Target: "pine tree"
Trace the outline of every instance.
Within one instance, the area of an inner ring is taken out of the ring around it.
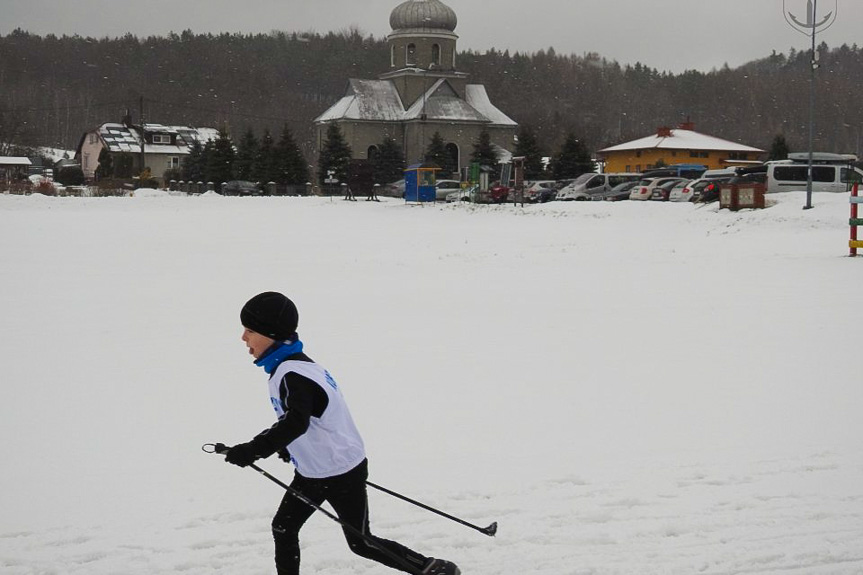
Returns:
[[[525,124],[520,126],[518,134],[518,140],[515,150],[514,155],[518,157],[521,156],[525,157],[524,168],[524,179],[533,180],[541,178],[544,172],[544,167],[542,161],[543,154],[534,131],[530,126]]]
[[[790,150],[784,135],[780,134],[774,138],[771,146],[768,160],[783,160],[788,158]]]
[[[577,138],[574,133],[570,132],[561,148],[560,152],[554,157],[552,164],[552,169],[555,179],[566,179],[575,178],[584,173],[595,171],[595,164],[586,145]]]
[[[332,169],[335,178],[342,182],[347,182],[348,169],[352,155],[351,149],[345,140],[338,125],[336,124],[330,124],[327,130],[326,138],[322,149],[319,156],[318,167],[318,179],[322,184],[328,177],[328,172]]]
[[[207,158],[208,180],[218,184],[229,181],[234,179],[233,172],[234,157],[235,155],[233,145],[226,131],[220,130],[219,135],[212,147],[212,154]]]
[[[432,137],[424,155],[424,161],[433,164],[442,169],[442,172],[446,171],[447,157],[447,153],[445,143],[440,133],[436,131]],[[442,177],[446,177],[447,174],[440,173]]]
[[[278,172],[276,164],[275,149],[275,143],[269,131],[265,130],[258,149],[256,159],[254,163],[254,180],[262,184],[266,184],[270,182],[275,182],[278,177]]]
[[[374,162],[375,182],[382,185],[394,182],[404,178],[405,159],[402,149],[396,141],[392,138],[387,138],[378,146],[378,154]]]
[[[309,178],[309,173],[307,164],[290,130],[286,124],[283,129],[282,135],[275,149],[275,164],[278,177],[277,182],[290,185],[301,185],[306,184]]]
[[[249,128],[244,135],[238,144],[238,148],[234,166],[237,179],[249,181],[254,180],[255,164],[257,157],[259,145],[258,141],[254,134],[253,130]]]
[[[496,168],[498,161],[497,154],[492,146],[489,132],[484,129],[479,134],[477,142],[475,142],[473,151],[471,155],[471,161],[487,167]]]
[[[195,140],[190,148],[189,153],[184,159],[182,163],[182,178],[188,182],[199,182],[204,180],[203,157],[204,149],[199,140]]]
[[[110,178],[114,176],[114,168],[112,156],[107,147],[103,147],[99,153],[98,162],[98,166],[95,172],[95,178],[98,180],[105,178]]]

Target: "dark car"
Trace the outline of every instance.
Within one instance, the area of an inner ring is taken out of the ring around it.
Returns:
[[[640,181],[634,181],[624,182],[615,186],[610,190],[602,194],[601,199],[607,201],[615,201],[628,200],[630,196],[631,191]]]
[[[236,196],[249,196],[260,195],[263,193],[256,183],[248,181],[236,180],[223,183],[222,190],[223,195]]]

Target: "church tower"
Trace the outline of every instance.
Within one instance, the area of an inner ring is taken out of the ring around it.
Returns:
[[[456,65],[458,36],[454,32],[458,22],[456,12],[439,0],[407,0],[398,5],[390,14],[390,24],[392,31],[388,37],[390,56],[390,71],[379,77],[394,82],[406,107],[410,107],[436,79],[446,78],[454,89],[463,97],[468,74],[457,72]]]

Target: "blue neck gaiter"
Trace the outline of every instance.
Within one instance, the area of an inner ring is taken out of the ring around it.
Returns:
[[[297,336],[297,339],[291,342],[276,342],[259,358],[254,363],[255,365],[263,368],[268,375],[272,375],[280,364],[288,357],[295,354],[301,353],[303,349],[303,345]]]

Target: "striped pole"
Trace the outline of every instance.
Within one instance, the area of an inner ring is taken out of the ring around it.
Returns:
[[[863,248],[863,241],[858,241],[857,226],[863,226],[863,219],[858,218],[858,205],[863,202],[863,197],[858,195],[859,183],[855,183],[852,188],[850,201],[851,203],[851,217],[849,221],[850,227],[850,239],[849,244],[851,257],[856,257],[858,248]]]

